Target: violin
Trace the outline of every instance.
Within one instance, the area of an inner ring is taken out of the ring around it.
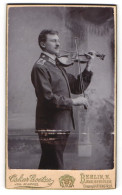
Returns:
[[[75,39],[75,43],[76,51],[71,52],[63,50],[61,51],[63,51],[67,54],[60,56],[57,57],[57,62],[60,62],[60,66],[61,65],[65,67],[71,66],[72,65],[76,62],[77,62],[79,66],[80,63],[88,63],[93,56],[95,56],[101,59],[102,60],[104,60],[105,56],[104,54],[101,54],[95,51],[89,51],[88,53],[80,54],[79,53],[77,41],[78,39],[77,37],[73,38]],[[73,52],[75,55],[75,57],[72,57]]]
[[[71,53],[74,53],[72,52],[70,53],[70,52],[66,51],[65,52],[69,53],[70,54],[66,54],[65,54],[58,57],[57,60],[60,64],[61,65],[65,67],[67,67],[73,65],[75,63],[82,63],[80,64],[88,63],[93,56],[94,54],[94,56],[99,58],[100,60],[104,60],[105,56],[104,54],[101,54],[97,52],[93,51],[87,52],[89,53],[79,54],[74,57],[71,56]],[[61,50],[63,51],[65,50]]]

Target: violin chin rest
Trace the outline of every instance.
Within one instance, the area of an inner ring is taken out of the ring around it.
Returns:
[[[66,56],[60,56],[62,57],[58,57],[57,59],[60,64],[61,65],[65,67],[70,66],[74,64],[74,60],[73,60],[70,58]]]

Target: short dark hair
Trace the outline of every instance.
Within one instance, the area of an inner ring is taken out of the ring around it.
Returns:
[[[49,34],[53,35],[57,34],[58,36],[58,31],[53,30],[49,29],[46,29],[42,31],[41,32],[39,35],[38,39],[38,43],[41,49],[43,50],[43,47],[41,46],[41,42],[46,42],[47,35]]]

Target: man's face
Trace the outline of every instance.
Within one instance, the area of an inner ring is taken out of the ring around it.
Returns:
[[[58,35],[55,34],[55,35],[48,34],[47,37],[46,42],[42,44],[45,44],[43,46],[46,52],[48,52],[48,53],[57,55],[59,52],[59,45],[60,47],[59,39]]]

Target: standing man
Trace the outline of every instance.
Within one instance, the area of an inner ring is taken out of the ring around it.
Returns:
[[[38,133],[40,140],[42,152],[41,158],[39,166],[39,169],[64,169],[63,158],[63,154],[69,134],[71,130],[75,129],[73,114],[73,106],[77,106],[84,105],[86,108],[88,105],[88,101],[85,97],[81,96],[73,99],[71,96],[71,93],[76,94],[83,94],[80,85],[80,75],[77,76],[77,80],[73,75],[67,73],[66,71],[56,59],[59,53],[59,48],[60,44],[59,39],[58,32],[53,30],[43,30],[40,34],[38,39],[39,45],[42,50],[40,57],[36,62],[32,70],[31,78],[34,86],[37,99],[36,116],[36,132]],[[82,75],[84,86],[84,90],[87,88],[91,80],[92,73],[89,69],[88,65],[83,72]]]

